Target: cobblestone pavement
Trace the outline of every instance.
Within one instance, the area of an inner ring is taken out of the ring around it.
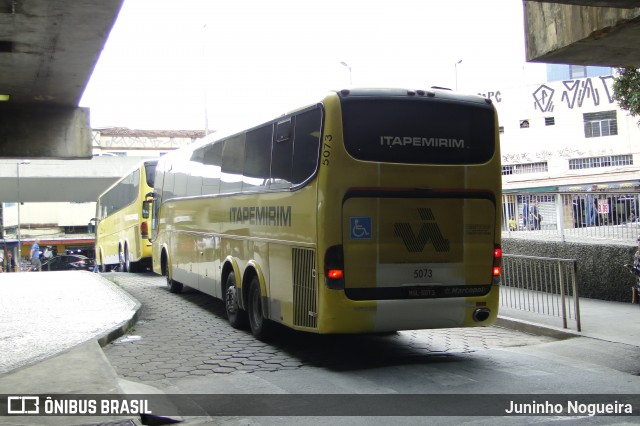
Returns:
[[[166,288],[164,278],[151,273],[142,274],[108,273],[103,276],[115,282],[143,305],[140,318],[133,331],[103,348],[107,357],[120,376],[141,382],[151,382],[166,379],[260,371],[278,371],[304,368],[308,366],[326,368],[337,371],[431,362],[481,350],[505,347],[524,346],[553,341],[549,338],[496,327],[466,329],[424,330],[400,332],[386,335],[317,335],[293,331],[283,327],[270,343],[259,342],[247,331],[233,329],[226,320],[223,302],[186,287],[182,294],[171,294]]]

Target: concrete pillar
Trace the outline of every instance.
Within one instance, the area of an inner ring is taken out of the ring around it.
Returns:
[[[0,105],[0,158],[64,158],[68,159],[81,158],[92,158],[91,130],[89,123],[89,109],[76,107],[36,107],[32,105],[26,106],[6,106]]]

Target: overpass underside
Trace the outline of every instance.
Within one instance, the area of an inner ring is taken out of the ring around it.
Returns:
[[[0,158],[91,158],[92,141],[88,109],[79,107],[79,102],[120,10],[124,0],[0,0]]]
[[[524,4],[527,60],[532,62],[561,63],[575,65],[594,65],[618,67],[633,67],[640,68],[640,0],[526,0]]]

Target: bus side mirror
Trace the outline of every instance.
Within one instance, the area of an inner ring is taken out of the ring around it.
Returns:
[[[92,218],[88,224],[87,226],[88,228],[88,233],[95,233],[96,231],[96,227],[98,219],[96,218]]]
[[[142,204],[142,218],[144,219],[148,219],[149,217],[150,210],[151,200],[144,200]]]

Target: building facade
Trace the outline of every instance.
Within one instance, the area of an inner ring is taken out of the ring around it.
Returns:
[[[494,92],[493,100],[498,111],[501,142],[504,220],[503,229],[540,229],[555,230],[605,225],[626,226],[635,225],[640,218],[640,131],[637,118],[620,108],[614,99],[612,86],[615,78],[611,68],[562,65],[548,65],[547,70],[548,81]],[[541,220],[532,221],[532,217],[539,215]]]
[[[88,223],[95,215],[96,202],[72,203],[65,202],[47,203],[38,202],[28,203],[7,202],[0,205],[0,259],[4,262],[6,252],[11,250],[15,259],[18,259],[18,247],[20,247],[20,258],[28,257],[31,246],[36,239],[40,241],[40,246],[43,251],[48,246],[53,254],[72,252],[94,257],[94,249],[95,237]],[[204,136],[204,131],[176,131],[136,130],[121,128],[93,129],[93,156],[140,157],[141,161],[146,158],[156,158],[168,152],[190,144]],[[99,194],[95,194],[96,201]]]
[[[526,190],[543,192],[586,189],[595,184],[602,189],[623,186],[636,187],[640,176],[640,129],[636,118],[619,108],[613,97],[612,85],[614,80],[609,68],[598,67],[599,75],[546,82],[497,92],[493,100],[498,111],[501,141],[503,188],[505,192]],[[571,77],[568,73],[560,73],[554,65],[555,71],[548,76]],[[579,75],[588,75],[589,67],[580,67],[584,70]]]

